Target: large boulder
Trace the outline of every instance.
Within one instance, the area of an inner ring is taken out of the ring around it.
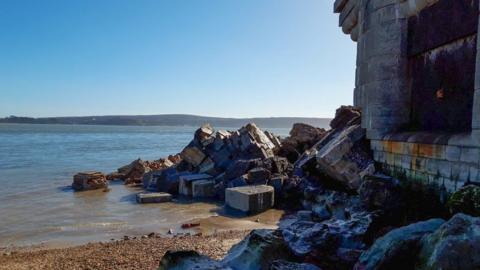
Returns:
[[[426,221],[417,223],[404,227],[393,230],[376,241],[369,250],[364,252],[355,266],[355,270],[379,270],[402,269],[414,269],[415,261],[420,248],[420,241],[423,237],[436,231],[445,221],[441,219],[433,219]]]
[[[254,230],[243,240],[238,244],[232,247],[228,254],[223,260],[223,264],[235,270],[241,270],[245,269],[254,270],[269,269],[269,267],[273,261],[281,259],[288,260],[294,257],[293,256],[285,242],[280,231],[266,230]]]
[[[428,235],[423,238],[421,243],[422,247],[419,256],[418,263],[415,269],[424,270],[431,270],[436,269],[449,270],[460,269],[464,270],[475,269],[480,269],[480,219],[463,214],[457,214],[444,224],[436,231],[432,234]]]
[[[298,221],[289,226],[283,228],[283,235],[291,250],[298,256],[305,258],[306,260],[313,261],[322,268],[327,269],[351,269],[357,260],[361,253],[366,247],[365,240],[370,232],[374,222],[374,214],[363,212],[354,214],[347,220],[342,220],[334,218],[323,222],[318,223],[309,221]]]
[[[330,125],[332,129],[340,129],[353,124],[354,123],[359,123],[359,122],[361,118],[361,112],[358,108],[351,106],[341,106],[336,112],[335,118],[331,121]]]
[[[452,213],[463,213],[475,216],[480,216],[480,186],[472,185],[468,185],[463,187],[451,195],[451,196],[447,204],[449,208]]]
[[[82,191],[98,189],[104,189],[108,187],[108,182],[105,175],[103,173],[99,172],[81,172],[74,175],[73,179],[72,188],[76,191]]]
[[[284,242],[280,231],[270,230],[254,230],[243,240],[231,248],[226,257],[221,261],[216,261],[201,255],[193,251],[167,252],[161,260],[159,270],[189,270],[193,269],[206,270],[220,269],[231,270],[260,270],[269,269],[274,261],[295,259]],[[317,268],[303,268],[310,270],[314,270]],[[272,269],[289,269],[287,268],[277,268]]]

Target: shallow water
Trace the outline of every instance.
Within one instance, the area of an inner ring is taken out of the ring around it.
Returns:
[[[154,127],[54,125],[0,124],[0,246],[40,244],[76,244],[94,241],[103,241],[127,235],[137,235],[153,232],[165,233],[171,228],[178,229],[179,225],[190,220],[200,220],[214,216],[222,215],[221,205],[210,202],[181,202],[151,205],[136,205],[134,198],[139,189],[126,187],[120,183],[112,183],[110,192],[97,191],[74,193],[69,186],[75,173],[79,171],[94,170],[109,172],[138,158],[153,160],[179,152],[192,138],[195,127]],[[280,217],[281,212],[273,210],[261,215],[261,224],[256,225],[252,218],[245,218],[235,224],[236,217],[219,217],[203,223],[211,230],[226,229],[225,224],[247,227],[270,226]],[[288,134],[289,128],[269,130],[282,137]]]

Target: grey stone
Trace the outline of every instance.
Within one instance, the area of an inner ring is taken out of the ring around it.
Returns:
[[[198,181],[194,181],[192,184],[192,193],[194,198],[211,198],[215,196],[215,181],[211,180],[200,180]]]
[[[480,235],[480,218],[476,218],[463,214],[457,214],[441,226],[438,230],[422,239],[422,247],[419,256],[418,263],[415,269],[423,270],[432,269],[454,270],[455,269],[480,269]]]
[[[256,213],[264,211],[273,207],[274,203],[274,191],[273,187],[264,185],[260,185],[258,186],[249,186],[233,188],[227,188],[225,196],[227,205],[232,208],[247,213]]]
[[[433,219],[431,220],[412,224],[408,226],[396,229],[390,232],[377,240],[369,250],[363,253],[355,267],[355,270],[364,270],[413,269],[417,254],[420,245],[420,241],[423,237],[436,231],[445,221],[441,219]]]
[[[141,204],[150,203],[159,203],[168,202],[172,200],[172,195],[168,193],[160,192],[156,193],[140,193],[136,195],[136,199],[138,203],[143,203]]]
[[[179,194],[181,195],[188,196],[192,196],[193,194],[193,182],[203,180],[209,180],[213,178],[211,175],[205,174],[186,174],[188,175],[183,175],[179,177],[180,182],[179,187]]]
[[[269,267],[273,261],[281,259],[289,259],[293,257],[286,244],[283,240],[282,235],[280,231],[266,230],[254,230],[243,240],[232,248],[227,255],[222,261],[223,265],[230,267],[234,270],[245,270],[243,269],[256,270],[269,269]]]

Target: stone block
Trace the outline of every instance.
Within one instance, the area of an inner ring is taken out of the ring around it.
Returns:
[[[103,173],[99,172],[81,172],[76,174],[73,178],[72,188],[76,191],[81,191],[92,190],[97,189],[108,188],[108,182],[105,175]]]
[[[461,161],[478,165],[480,161],[480,148],[467,147],[463,147],[461,150],[461,154],[460,159]]]
[[[188,196],[192,196],[193,194],[193,182],[203,180],[211,180],[212,178],[213,177],[207,174],[187,174],[189,175],[184,175],[179,177],[180,181],[179,186],[179,194],[181,195]]]
[[[262,212],[271,208],[274,204],[274,188],[270,186],[264,185],[260,185],[256,186],[247,186],[243,187],[231,188],[226,189],[225,197],[226,205],[232,208],[249,214],[254,213]]]
[[[272,176],[271,175],[270,171],[266,169],[261,167],[259,167],[249,170],[248,175],[248,179],[249,183],[260,184],[266,184],[270,178]]]
[[[283,187],[284,183],[288,178],[289,177],[285,175],[281,175],[279,176],[275,176],[270,179],[268,184],[273,187],[274,187],[275,193],[276,194],[278,195],[281,191]]]
[[[200,180],[198,181],[194,181],[192,184],[192,194],[194,198],[211,198],[215,196],[215,181],[213,180]]]
[[[137,194],[136,199],[138,203],[143,203],[141,204],[150,203],[159,203],[168,202],[172,200],[172,195],[168,193],[160,192],[156,192],[158,193],[141,193]]]
[[[416,157],[412,158],[412,165],[411,169],[417,171],[422,172],[426,172],[427,170],[427,159],[423,158]]]
[[[206,157],[204,153],[197,147],[196,146],[192,146],[190,147],[186,147],[180,154],[182,158],[183,159],[189,163],[196,167],[196,166],[200,165],[205,158]]]
[[[445,147],[444,145],[426,144],[419,144],[418,155],[422,157],[440,159],[444,159],[445,157]]]
[[[456,162],[454,161],[459,161],[461,156],[461,147],[455,146],[447,145],[445,149],[445,158],[446,160]]]

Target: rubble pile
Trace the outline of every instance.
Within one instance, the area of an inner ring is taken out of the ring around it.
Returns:
[[[165,159],[161,159],[153,161],[145,161],[138,159],[127,165],[120,168],[115,172],[107,175],[107,180],[123,180],[126,185],[133,184],[138,184],[142,183],[145,174],[156,171],[160,171],[167,168],[171,167],[181,162],[181,159],[179,155],[171,156]]]

